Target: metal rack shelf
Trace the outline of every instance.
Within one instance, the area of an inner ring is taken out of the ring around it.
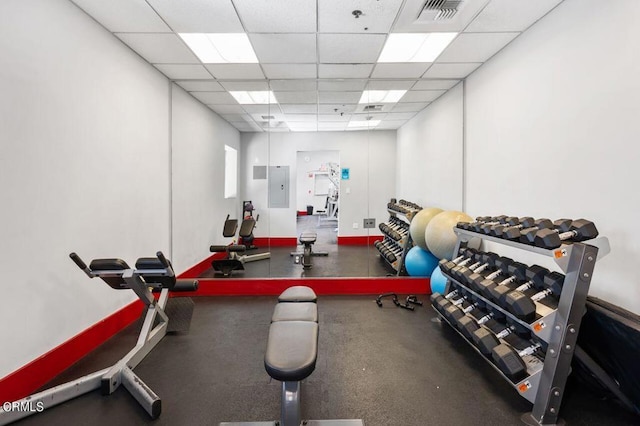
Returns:
[[[386,238],[389,238],[397,244],[402,248],[402,254],[400,258],[393,263],[397,266],[392,266],[397,273],[397,276],[406,275],[405,264],[405,258],[407,253],[413,246],[413,242],[410,234],[409,233],[399,241],[395,240],[386,234],[385,233]],[[410,224],[413,218],[420,210],[420,209],[411,210],[410,212],[403,212],[391,209],[387,207],[387,210],[391,216],[399,217],[403,217]],[[385,258],[385,261],[389,262]],[[380,256],[383,258],[385,256]]]
[[[535,367],[528,371],[531,375],[521,382],[515,384],[500,372],[503,377],[517,389],[521,396],[533,403],[532,413],[526,415],[528,424],[541,425],[556,424],[566,381],[571,369],[571,363],[577,344],[577,339],[595,263],[610,252],[609,240],[605,237],[600,237],[586,241],[573,243],[564,242],[560,247],[550,250],[461,229],[453,228],[458,240],[453,253],[459,253],[461,247],[471,245],[484,240],[552,258],[561,270],[566,273],[556,310],[536,301],[536,319],[531,323],[520,320],[503,308],[485,298],[451,276],[447,275],[450,280],[463,287],[492,308],[505,314],[510,320],[532,331],[533,335],[547,344],[547,350],[541,368]],[[470,341],[444,318],[446,322],[480,353]],[[497,367],[491,363],[494,368],[499,371]]]

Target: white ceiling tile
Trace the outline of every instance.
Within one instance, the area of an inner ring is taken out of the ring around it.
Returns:
[[[427,107],[431,102],[408,102],[406,103],[399,103],[394,105],[391,111],[395,113],[408,112],[418,112]]]
[[[177,35],[165,33],[120,33],[115,35],[150,63],[154,64],[158,63],[187,64],[200,64],[198,59]]]
[[[461,80],[419,80],[413,87],[414,90],[447,90],[451,88],[457,84]]]
[[[391,130],[400,128],[403,125],[408,121],[406,120],[383,120],[376,128],[376,129],[381,130]]]
[[[226,120],[230,122],[247,122],[252,120],[251,116],[248,114],[221,114],[221,117]]]
[[[316,131],[319,125],[315,122],[290,122],[289,125],[290,130],[295,131]]]
[[[359,80],[355,79],[336,79],[334,80],[322,80],[318,82],[318,90],[323,91],[361,91],[365,88],[367,81],[363,79]]]
[[[231,0],[219,0],[215,1],[205,0],[147,0],[152,7],[156,10],[173,30],[178,33],[237,33],[244,32],[242,25],[236,13]]]
[[[437,62],[485,62],[492,56],[514,39],[519,33],[512,32],[510,33],[464,33],[459,35],[445,50],[437,59]]]
[[[266,115],[281,114],[282,112],[277,104],[271,104],[269,105],[242,105],[245,111],[250,114],[261,114]]]
[[[213,110],[217,113],[222,115],[223,114],[244,114],[245,110],[239,105],[208,105],[209,108]]]
[[[373,63],[369,64],[324,64],[320,63],[318,67],[319,78],[368,78],[370,75],[374,65]]]
[[[143,0],[112,0],[108,1],[98,0],[71,0],[83,10],[111,32],[171,32],[171,30],[162,20],[152,8]]]
[[[274,92],[276,98],[279,103],[292,104],[316,104],[318,100],[317,93],[316,91],[300,91],[298,92]]]
[[[318,92],[319,104],[334,104],[339,103],[350,104],[348,103],[354,104],[358,102],[362,95],[362,92],[358,91],[352,92],[329,91],[325,92]]]
[[[420,78],[431,64],[432,63],[378,63],[375,67],[371,76],[373,78]]]
[[[318,125],[318,130],[323,131],[342,131],[346,129],[347,122],[319,122]]]
[[[319,114],[316,119],[320,122],[339,122],[348,121],[352,118],[352,114],[346,113],[341,114],[339,113],[333,113],[331,114]]]
[[[451,79],[456,78],[464,78],[481,65],[481,63],[434,63],[422,77],[425,78],[447,78]]]
[[[317,121],[317,116],[314,114],[285,114],[285,120],[288,122],[313,122]]]
[[[377,60],[385,40],[386,36],[378,34],[318,34],[319,61],[323,63],[330,63],[334,64],[338,63],[359,64],[373,63]]]
[[[209,80],[193,81],[195,80],[187,80],[185,81],[176,81],[175,83],[177,84],[187,91],[223,91],[225,90],[217,81]]]
[[[202,102],[206,104],[229,104],[231,105],[238,104],[236,100],[229,93],[225,92],[190,92],[192,96],[193,96]]]
[[[197,79],[209,79],[213,76],[201,65],[170,64],[159,64],[155,67],[158,69],[170,79],[176,80]]]
[[[265,91],[269,90],[269,86],[268,81],[263,80],[259,81],[220,81],[220,85],[227,91]]]
[[[301,79],[316,78],[316,64],[264,64],[262,67],[267,78],[272,79],[287,79],[291,78],[295,79],[299,78]]]
[[[367,85],[367,90],[408,90],[415,84],[415,80],[370,80]]]
[[[232,0],[236,7],[247,32],[284,33],[316,33],[316,0],[280,0],[276,1],[262,0]]]
[[[282,110],[285,114],[316,114],[318,109],[317,104],[284,104],[280,101],[280,106]]]
[[[356,110],[357,104],[336,103],[334,104],[322,104],[318,105],[318,112],[321,114],[325,114],[338,113],[342,112],[346,114],[347,113],[351,113]]]
[[[563,0],[492,0],[470,24],[465,30],[465,32],[496,32],[523,31],[562,1]]]
[[[317,90],[317,84],[316,80],[270,80],[269,83],[272,91],[313,91]]]
[[[410,112],[394,113],[392,112],[388,114],[387,113],[386,120],[407,120],[413,117],[418,112]]]
[[[263,64],[274,63],[316,63],[316,34],[250,34],[249,36],[259,62]]]
[[[205,66],[216,79],[264,79],[264,74],[263,74],[259,64],[207,64]]]
[[[318,2],[318,18],[319,26],[318,31],[325,33],[387,33],[390,29],[403,1],[401,0],[388,0],[382,1],[360,0],[352,0],[348,1],[340,0],[322,0]],[[355,10],[359,10],[363,13],[357,18],[351,12]]]
[[[443,90],[438,90],[422,91],[410,90],[401,98],[400,102],[431,102],[436,99],[447,91]]]
[[[350,118],[354,121],[378,120],[382,120],[389,114],[385,113],[364,113],[360,114],[353,114]]]

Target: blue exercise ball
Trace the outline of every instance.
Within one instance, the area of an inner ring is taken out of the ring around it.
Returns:
[[[443,274],[439,266],[434,269],[431,275],[430,280],[431,292],[434,293],[444,294],[446,286],[447,278]]]
[[[434,255],[418,246],[415,246],[408,251],[405,258],[405,266],[407,271],[410,276],[429,277],[438,265],[439,260]]]

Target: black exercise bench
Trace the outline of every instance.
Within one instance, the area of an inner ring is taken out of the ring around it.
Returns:
[[[314,252],[312,248],[313,244],[317,241],[317,233],[313,232],[304,232],[299,236],[299,241],[304,247],[302,252],[292,252],[290,256],[294,256],[294,263],[302,263],[304,269],[308,269],[312,268],[312,262],[311,258],[314,256],[328,256],[328,252]]]
[[[295,286],[287,289],[280,295],[272,316],[264,360],[265,369],[271,378],[282,382],[281,420],[273,422],[220,423],[221,426],[243,425],[248,426],[265,426],[269,425],[288,426],[301,426],[300,391],[300,382],[312,374],[315,369],[317,359],[319,328],[318,324],[317,297],[315,293],[311,288],[304,286]],[[363,426],[362,420],[311,420],[301,423],[308,426]]]
[[[230,277],[233,271],[244,271],[244,263],[270,258],[270,252],[247,255],[244,254],[247,250],[257,248],[251,244],[248,246],[244,244],[231,244],[229,245],[210,245],[210,252],[225,252],[227,256],[223,259],[216,259],[212,261],[212,267],[216,273],[220,273],[225,277]],[[244,219],[240,227],[239,235],[242,239],[251,242],[253,241],[253,231],[256,225],[256,219],[249,217]],[[227,216],[223,228],[223,238],[234,238],[238,227],[238,219],[231,219]]]
[[[138,259],[134,268],[130,268],[126,262],[118,258],[94,259],[88,267],[77,254],[71,252],[70,257],[90,278],[99,277],[112,288],[118,290],[130,289],[134,291],[138,297],[146,306],[146,310],[143,314],[144,320],[136,345],[121,359],[112,366],[72,381],[32,395],[16,402],[20,406],[26,404],[35,407],[41,404],[46,409],[97,389],[101,389],[103,395],[110,395],[122,384],[154,420],[161,414],[161,399],[132,371],[160,341],[170,331],[188,331],[194,304],[189,298],[169,298],[169,292],[186,291],[195,291],[198,287],[198,280],[177,280],[171,264],[161,252],[157,252],[156,257],[142,258]],[[0,426],[18,420],[36,412],[28,410],[6,411],[0,408]],[[161,293],[157,299],[152,294],[157,292]],[[169,311],[176,313],[174,318]]]

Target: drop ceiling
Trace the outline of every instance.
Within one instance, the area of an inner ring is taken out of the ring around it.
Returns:
[[[562,0],[467,0],[461,1],[429,0],[81,0],[71,0],[79,7],[161,72],[242,132],[283,131],[346,131],[349,121],[380,121],[373,129],[397,129],[475,70],[559,4]],[[203,64],[183,41],[178,33],[247,33],[259,63]],[[432,63],[376,63],[390,33],[426,33],[430,32],[457,32],[457,36]],[[358,103],[364,90],[407,90],[397,103],[383,104],[371,110]],[[240,105],[229,91],[272,90],[278,103],[269,105]],[[436,20],[422,12],[426,3],[435,3],[445,7],[457,4],[457,11],[451,19]]]

